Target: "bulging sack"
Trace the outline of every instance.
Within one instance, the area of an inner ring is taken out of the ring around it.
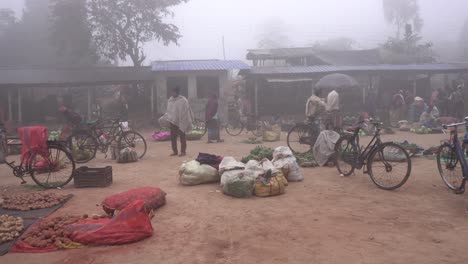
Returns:
[[[288,147],[279,147],[274,150],[273,155],[273,165],[278,169],[282,171],[288,182],[294,182],[301,181],[304,179],[300,171],[299,164],[298,166],[297,161],[292,152]]]
[[[138,156],[136,152],[133,148],[129,147],[125,147],[127,148],[122,149],[119,153],[117,161],[119,163],[126,163],[135,162],[138,160]]]
[[[189,185],[189,186],[202,184],[207,183],[219,182],[220,178],[218,171],[214,167],[204,164],[200,164],[198,161],[194,160],[186,163],[183,163],[179,170],[179,180],[182,185]]]
[[[231,170],[223,173],[221,179],[221,184],[223,189],[223,193],[230,196],[238,198],[246,198],[251,197],[253,192],[256,178],[253,172],[246,170]]]
[[[266,197],[280,195],[285,193],[285,186],[283,180],[275,176],[272,176],[271,171],[268,171],[264,178],[263,177],[257,178],[255,185],[255,189],[254,191],[256,196],[261,197]]]
[[[162,206],[166,203],[166,193],[157,187],[143,187],[134,189],[107,197],[102,203],[103,209],[107,214],[113,214],[115,210],[121,211],[131,203],[137,200],[141,200],[145,202],[146,206],[151,209],[155,210]]]

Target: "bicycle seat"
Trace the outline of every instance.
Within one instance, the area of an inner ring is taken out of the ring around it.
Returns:
[[[87,125],[92,126],[97,124],[98,122],[98,120],[88,120],[87,123]]]

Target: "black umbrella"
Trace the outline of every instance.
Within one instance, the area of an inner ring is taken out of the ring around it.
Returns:
[[[322,78],[316,83],[316,87],[319,88],[331,89],[344,88],[350,88],[359,86],[359,83],[352,77],[348,75],[338,73],[334,73],[334,74],[327,75]]]

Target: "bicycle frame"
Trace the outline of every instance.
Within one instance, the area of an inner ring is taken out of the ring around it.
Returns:
[[[463,178],[466,180],[468,177],[468,164],[466,161],[462,146],[461,147],[460,141],[458,137],[458,133],[457,129],[460,124],[455,124],[455,126],[453,126],[454,129],[450,131],[450,138],[449,143],[455,150],[457,156],[461,163],[463,174]],[[464,123],[466,129],[468,130],[468,124]]]
[[[359,138],[359,133],[363,126],[359,125],[359,127],[354,131],[352,135],[353,135],[352,144],[356,144],[355,148],[356,147],[359,153],[359,155],[355,165],[357,169],[362,169],[365,164],[366,166],[366,162],[370,154],[381,145],[382,142],[380,136],[380,128],[376,126],[376,130],[372,139],[363,151],[360,145],[359,141],[360,137]]]

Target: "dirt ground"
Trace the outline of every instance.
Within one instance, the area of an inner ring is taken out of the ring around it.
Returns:
[[[53,215],[102,213],[98,205],[107,195],[142,186],[159,186],[168,193],[167,205],[157,211],[153,219],[154,235],[150,238],[135,244],[109,247],[94,247],[43,254],[18,254],[10,253],[0,258],[0,263],[133,263],[277,263],[387,263],[468,263],[468,195],[456,195],[448,191],[440,178],[435,161],[421,158],[413,159],[413,168],[411,177],[401,189],[389,192],[378,189],[367,176],[359,172],[350,177],[340,177],[334,167],[303,169],[304,182],[290,184],[285,195],[267,198],[236,199],[221,194],[218,184],[184,187],[178,184],[178,169],[183,161],[195,158],[199,151],[240,158],[255,146],[239,143],[244,137],[226,137],[226,143],[206,145],[204,141],[189,143],[189,156],[185,158],[170,157],[169,142],[159,143],[149,141],[149,152],[143,161],[133,164],[121,165],[105,159],[102,154],[87,166],[99,167],[113,165],[114,185],[103,189],[74,189],[72,183],[57,193],[74,193],[75,197]],[[19,182],[5,166],[0,166],[0,191],[28,191],[33,184],[19,187]],[[427,147],[439,144],[444,135],[417,135],[406,133],[384,137],[410,141]],[[265,145],[272,147],[285,145],[284,141]]]

